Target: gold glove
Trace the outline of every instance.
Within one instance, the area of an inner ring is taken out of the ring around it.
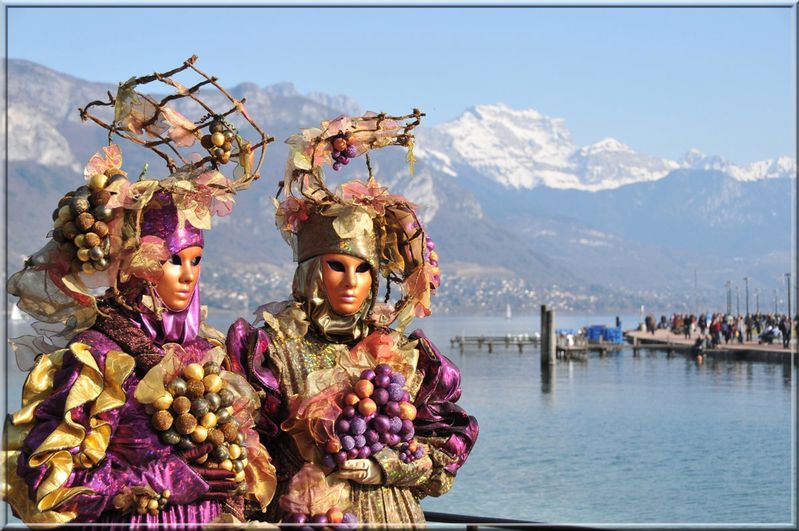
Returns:
[[[337,477],[354,481],[358,483],[370,485],[379,485],[384,483],[381,469],[375,462],[370,459],[352,459],[346,461],[339,465],[339,470],[336,474]]]

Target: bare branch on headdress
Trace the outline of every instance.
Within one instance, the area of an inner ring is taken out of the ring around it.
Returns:
[[[145,141],[138,138],[137,137],[119,129],[115,124],[109,124],[98,117],[88,112],[89,108],[95,106],[115,106],[115,100],[109,92],[109,102],[105,102],[98,100],[91,102],[84,107],[79,109],[80,116],[83,121],[90,120],[108,130],[108,144],[112,145],[112,135],[117,135],[136,144],[151,150],[164,160],[170,172],[176,171],[176,163],[165,153],[156,147],[169,142],[158,135],[159,141]],[[178,155],[183,160],[178,152],[172,148]]]
[[[216,79],[196,67],[197,56],[194,55],[172,70],[133,78],[119,85],[116,98],[109,93],[109,102],[92,101],[79,111],[82,120],[91,120],[109,131],[109,144],[112,135],[116,135],[152,151],[165,161],[170,173],[174,174],[184,167],[192,166],[198,175],[210,169],[219,170],[231,160],[237,161],[237,166],[227,187],[231,193],[247,188],[257,178],[265,156],[266,146],[273,141],[250,116],[244,106],[245,99],[237,100]],[[202,119],[192,122],[175,110],[169,104],[184,98],[192,100],[207,113]],[[233,105],[224,111],[216,111],[198,95],[203,87],[213,87]],[[254,143],[244,139],[227,119],[239,115],[254,129],[258,137]],[[175,92],[159,99],[140,93],[138,87],[154,82],[162,83],[172,88]],[[184,71],[192,71],[202,79],[187,88],[172,77]],[[98,106],[114,107],[114,120],[108,123],[92,113],[91,109]],[[187,152],[199,140],[205,152]],[[144,135],[153,139],[143,139]]]
[[[326,186],[322,170],[324,166],[330,166],[336,171],[347,165],[351,160],[372,150],[392,145],[404,146],[411,151],[413,147],[413,129],[418,126],[424,114],[418,109],[414,109],[411,113],[403,115],[389,115],[385,113],[368,113],[359,117],[351,117],[341,116],[331,121],[323,121],[320,128],[304,129],[301,134],[292,136],[286,142],[291,146],[291,150],[283,183],[281,185],[282,192],[287,196],[299,195],[308,199],[317,198],[320,194],[337,203],[337,198]],[[367,158],[367,166],[371,175],[370,162]]]
[[[142,236],[143,215],[153,199],[174,204],[179,226],[188,223],[200,230],[210,228],[212,216],[225,216],[231,212],[234,202],[233,195],[258,178],[267,145],[272,141],[247,113],[242,101],[237,100],[212,77],[194,67],[197,56],[193,56],[170,71],[132,78],[119,85],[116,94],[107,93],[107,101],[96,99],[79,109],[81,120],[95,122],[108,132],[108,145],[91,157],[84,170],[85,184],[69,191],[59,200],[46,246],[25,263],[25,269],[13,275],[10,281],[22,309],[39,320],[67,323],[70,333],[91,326],[98,312],[97,300],[107,298],[128,309],[143,283],[149,286],[160,269],[168,250],[163,239]],[[122,149],[111,141],[114,135],[150,150],[166,162],[170,174],[162,179],[145,179],[143,171],[138,180],[129,180],[122,166]],[[173,108],[172,104],[185,98],[194,101],[205,115],[198,120],[190,120]],[[232,105],[220,112],[202,100],[199,93],[205,89],[219,91]],[[259,135],[254,143],[244,138],[228,120],[240,115]],[[159,98],[139,92],[139,87],[153,82],[169,85],[175,92]],[[172,77],[182,72],[198,74],[201,78],[186,88]],[[237,163],[231,180],[220,171],[232,159]],[[199,141],[204,151],[190,150]],[[114,119],[108,120],[108,108],[112,109]],[[106,289],[106,295],[99,294],[98,289]],[[260,157],[255,158],[255,150],[260,150]]]

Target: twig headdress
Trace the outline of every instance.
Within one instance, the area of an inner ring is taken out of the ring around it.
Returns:
[[[24,268],[9,279],[9,292],[19,297],[18,307],[40,321],[67,325],[59,334],[64,339],[92,325],[98,312],[95,288],[108,288],[104,296],[126,303],[118,287],[134,278],[151,285],[160,278],[162,262],[172,254],[164,238],[154,234],[142,235],[143,215],[147,209],[163,208],[165,202],[175,206],[178,227],[196,231],[210,228],[212,215],[224,216],[232,211],[235,193],[245,189],[256,179],[264,158],[267,144],[272,141],[249,116],[241,100],[236,99],[212,77],[195,67],[197,56],[192,56],[180,66],[167,72],[135,77],[119,85],[116,96],[108,94],[108,101],[92,101],[79,111],[83,121],[91,120],[108,131],[108,145],[91,158],[84,171],[86,184],[64,195],[53,214],[54,225],[47,244],[27,260]],[[165,161],[169,175],[163,179],[145,179],[146,165],[138,180],[132,181],[122,169],[122,153],[118,145],[111,143],[114,135],[150,150]],[[198,95],[202,87],[213,87],[231,105],[226,111],[216,111]],[[192,122],[171,105],[180,100],[190,100],[206,114]],[[142,93],[140,88],[154,82],[168,86],[174,91],[160,100]],[[246,140],[232,123],[234,119],[246,121],[258,137],[254,143]],[[201,80],[187,88],[172,77],[184,71],[196,74]],[[113,119],[108,122],[92,112],[103,107],[113,108]],[[221,172],[228,163],[234,163],[231,179]]]
[[[397,329],[403,329],[413,318],[430,315],[430,296],[440,283],[438,260],[434,244],[427,234],[416,212],[416,206],[401,195],[391,194],[374,179],[369,158],[369,151],[393,145],[405,146],[408,151],[407,159],[413,172],[413,130],[425,115],[415,108],[411,114],[400,116],[370,113],[359,117],[342,116],[330,121],[323,121],[320,128],[306,129],[286,140],[290,148],[284,179],[277,191],[285,196],[282,202],[276,201],[276,223],[284,238],[290,245],[298,262],[327,252],[351,254],[366,260],[388,283],[386,298],[388,303],[391,282],[401,285],[402,297],[392,305],[377,305],[365,319],[374,325],[384,327],[397,320]],[[335,170],[364,154],[370,177],[366,183],[356,180],[345,183],[335,193],[325,185],[323,166],[330,166]]]

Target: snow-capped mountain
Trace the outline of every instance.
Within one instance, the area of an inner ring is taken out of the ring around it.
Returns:
[[[577,149],[563,120],[546,117],[532,109],[519,111],[511,109],[503,104],[476,106],[454,121],[419,132],[418,156],[445,173],[456,176],[458,166],[468,166],[508,188],[533,188],[540,185],[561,188],[580,187],[580,181],[574,173],[569,158]]]
[[[611,189],[625,185],[661,179],[669,173],[679,167],[676,163],[637,152],[630,147],[613,138],[606,138],[596,143],[580,149],[571,155],[570,160],[574,165],[576,175],[580,180],[581,185],[575,188],[592,191]]]
[[[708,157],[693,149],[679,162],[637,152],[629,146],[614,138],[607,138],[585,147],[575,146],[563,119],[547,117],[532,109],[515,110],[502,103],[474,107],[455,120],[420,132],[418,155],[440,171],[453,176],[466,167],[488,177],[507,188],[530,189],[540,186],[558,189],[572,189],[588,191],[608,190],[631,184],[658,180],[679,169],[718,170],[741,182],[768,178],[788,178],[796,175],[796,161],[788,157],[756,162],[743,166],[733,164],[720,157]]]
[[[692,149],[680,160],[680,168],[687,169],[713,170],[725,173],[738,181],[754,181],[764,179],[787,178],[795,177],[797,173],[796,161],[790,157],[784,156],[773,159],[754,162],[746,165],[734,165],[721,156],[708,156],[696,149]]]

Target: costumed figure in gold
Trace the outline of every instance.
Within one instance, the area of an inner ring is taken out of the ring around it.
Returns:
[[[423,115],[417,110],[406,116],[371,114],[359,117],[340,117],[287,139],[291,148],[276,214],[277,225],[293,250],[297,266],[293,283],[293,300],[263,305],[256,313],[265,321],[259,328],[239,319],[228,331],[227,346],[235,371],[247,375],[251,384],[262,391],[262,406],[258,426],[279,474],[275,498],[266,512],[252,517],[273,522],[304,523],[336,523],[345,526],[424,523],[420,499],[429,495],[438,496],[448,491],[478,436],[477,421],[456,404],[461,394],[459,370],[418,330],[407,336],[403,331],[413,318],[430,315],[430,297],[439,284],[438,255],[416,213],[416,207],[402,196],[389,194],[372,176],[369,151],[392,145],[405,146],[412,166],[413,130]],[[337,170],[359,156],[367,160],[369,182],[349,181],[335,193],[326,187],[321,169],[327,165]],[[378,303],[378,283],[384,277],[402,295],[392,303]]]

